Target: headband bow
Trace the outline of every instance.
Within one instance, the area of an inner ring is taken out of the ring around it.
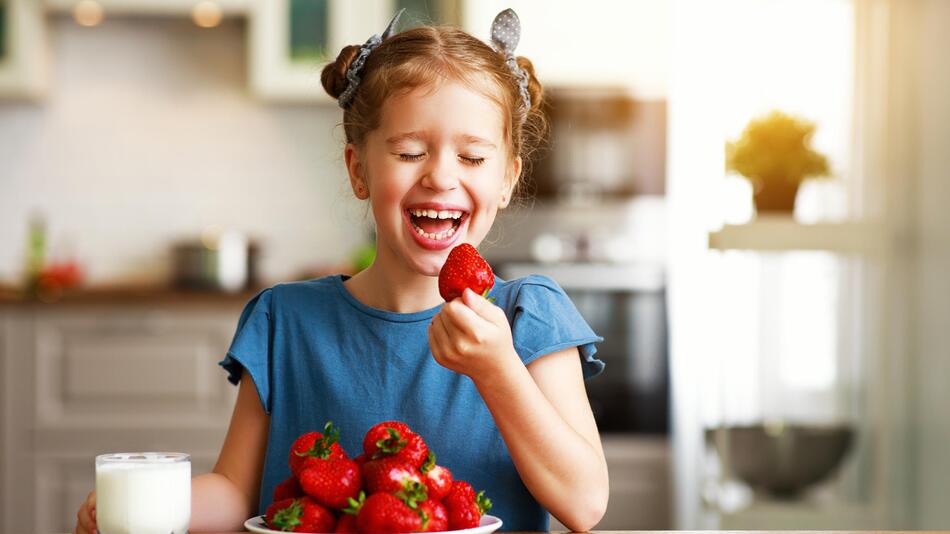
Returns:
[[[526,111],[531,109],[531,99],[528,90],[528,74],[518,65],[514,52],[520,40],[521,27],[520,20],[516,13],[510,8],[499,13],[493,21],[491,29],[491,40],[494,47],[497,51],[504,54],[506,63],[518,81],[520,93],[525,103]]]
[[[516,13],[510,8],[498,14],[493,21],[491,29],[491,40],[494,47],[498,52],[504,54],[506,63],[518,81],[519,89],[527,110],[531,109],[531,99],[528,90],[528,75],[517,63],[514,52],[519,42],[521,30],[520,21]],[[352,61],[346,72],[347,86],[338,99],[339,106],[345,109],[352,100],[361,81],[359,73],[362,69],[369,54],[385,40],[393,34],[398,20],[406,9],[400,9],[393,17],[382,35],[373,35],[361,46],[356,58]]]
[[[347,70],[346,75],[348,83],[346,88],[341,94],[338,99],[339,106],[344,109],[352,99],[361,81],[359,74],[369,54],[385,40],[393,34],[398,20],[406,8],[402,8],[396,13],[391,20],[382,35],[377,34],[372,36],[361,46],[357,56],[351,63]]]

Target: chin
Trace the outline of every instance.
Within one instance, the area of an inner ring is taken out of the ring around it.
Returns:
[[[413,262],[413,270],[421,275],[433,277],[438,276],[447,256],[447,251],[445,254],[441,254],[436,258],[434,257],[422,259]]]

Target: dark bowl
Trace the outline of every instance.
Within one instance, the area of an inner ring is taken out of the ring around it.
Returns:
[[[828,478],[842,462],[853,441],[854,431],[850,425],[759,424],[747,426],[725,426],[706,429],[706,440],[715,446],[720,458],[728,467],[731,474],[757,490],[764,491],[777,498],[794,498],[807,488]]]

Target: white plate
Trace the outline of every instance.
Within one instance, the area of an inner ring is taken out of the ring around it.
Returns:
[[[479,526],[474,528],[449,531],[444,532],[455,534],[488,534],[500,528],[503,523],[501,519],[495,516],[489,515],[483,515]],[[262,515],[246,520],[244,525],[247,530],[251,532],[264,534],[283,533],[279,531],[268,529],[264,521],[264,516]]]

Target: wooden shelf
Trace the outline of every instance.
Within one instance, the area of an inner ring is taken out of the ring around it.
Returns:
[[[761,216],[752,222],[740,225],[726,225],[718,231],[712,232],[707,236],[710,249],[725,250],[745,250],[775,252],[802,250],[813,250],[837,252],[851,254],[871,254],[880,252],[887,244],[888,238],[881,225],[869,222],[854,222],[803,224],[788,216]]]

